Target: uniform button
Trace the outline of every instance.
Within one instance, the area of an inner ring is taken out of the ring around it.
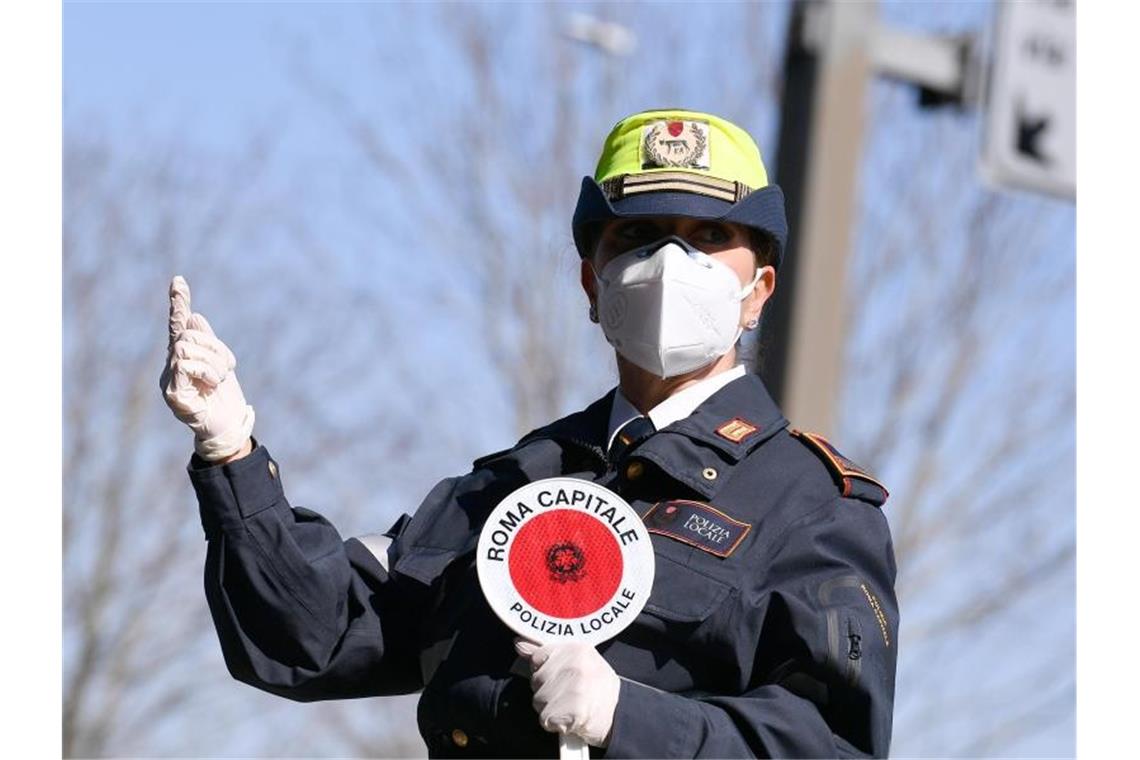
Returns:
[[[268,469],[270,477],[274,479],[278,478],[278,470],[277,466],[274,461],[270,460],[268,463]]]
[[[468,737],[464,731],[456,727],[451,733],[452,742],[459,748],[465,748],[468,743]]]
[[[709,467],[702,470],[702,476],[707,480],[714,480],[717,478],[718,474],[717,470],[713,468]]]
[[[644,465],[639,461],[634,461],[628,465],[625,472],[627,479],[633,480],[638,478],[644,473]]]

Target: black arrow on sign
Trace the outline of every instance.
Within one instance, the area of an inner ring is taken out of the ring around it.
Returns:
[[[1041,152],[1040,143],[1043,133],[1047,130],[1050,120],[1050,116],[1031,117],[1027,112],[1023,100],[1019,98],[1017,102],[1016,112],[1017,128],[1017,149],[1018,153],[1044,165],[1050,164],[1052,160]]]

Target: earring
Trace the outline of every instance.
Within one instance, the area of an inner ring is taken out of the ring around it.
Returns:
[[[753,330],[757,328],[759,323],[758,319],[752,318],[746,325],[746,330]]]
[[[589,317],[590,321],[594,323],[598,323],[599,319],[596,304],[591,303],[589,310]]]

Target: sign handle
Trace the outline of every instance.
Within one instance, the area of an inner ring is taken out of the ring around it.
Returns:
[[[589,748],[584,739],[575,734],[559,734],[559,740],[560,760],[589,760]]]

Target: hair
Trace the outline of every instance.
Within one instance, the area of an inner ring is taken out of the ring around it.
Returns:
[[[758,269],[768,265],[776,267],[777,263],[777,242],[774,236],[764,230],[749,228],[751,244]]]
[[[602,231],[604,227],[604,222],[598,221],[583,224],[580,233],[580,241],[583,247],[579,249],[579,254],[585,258],[592,259],[597,251],[597,247],[600,242]]]

